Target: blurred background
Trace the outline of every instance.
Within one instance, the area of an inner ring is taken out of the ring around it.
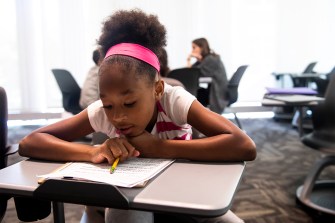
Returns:
[[[0,25],[1,29],[0,42],[0,85],[6,89],[9,100],[9,114],[57,112],[62,111],[62,96],[51,72],[51,68],[61,68],[69,70],[81,86],[88,70],[93,64],[91,57],[93,51],[96,47],[96,41],[100,34],[103,21],[116,10],[138,8],[158,16],[167,29],[167,50],[170,68],[174,69],[186,66],[186,59],[191,50],[191,41],[196,38],[203,37],[207,38],[212,49],[220,55],[226,67],[228,79],[239,65],[249,64],[248,70],[239,86],[239,105],[259,104],[265,92],[265,86],[277,86],[272,72],[300,72],[312,61],[318,62],[314,70],[318,72],[328,72],[334,67],[335,53],[335,1],[329,0],[185,0],[162,0],[158,1],[142,0],[47,0],[0,0]]]

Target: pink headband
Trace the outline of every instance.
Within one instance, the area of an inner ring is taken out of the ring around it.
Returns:
[[[122,43],[115,45],[110,48],[109,49],[106,54],[105,59],[112,55],[123,55],[133,57],[140,60],[145,62],[152,66],[159,72],[160,70],[160,64],[157,56],[149,49],[145,47],[138,44],[128,43]]]

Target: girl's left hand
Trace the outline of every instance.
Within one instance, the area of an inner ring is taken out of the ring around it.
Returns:
[[[161,146],[159,146],[162,141],[163,140],[151,134],[146,131],[145,130],[142,134],[134,137],[127,137],[127,140],[140,152],[141,156],[141,157],[160,158],[161,158],[159,147]]]

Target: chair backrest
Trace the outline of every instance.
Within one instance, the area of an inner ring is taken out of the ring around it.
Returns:
[[[320,77],[315,78],[314,81],[317,87],[318,95],[318,96],[323,97],[324,97],[329,83],[333,76],[335,76],[335,66],[330,72],[326,74],[326,78],[325,79]]]
[[[228,102],[227,106],[229,106],[237,101],[238,97],[238,88],[240,81],[248,66],[249,65],[243,65],[239,67],[238,68],[235,72],[231,78],[228,83],[228,90],[226,94],[226,99],[227,97]]]
[[[6,92],[4,88],[0,86],[0,169],[7,167],[8,154],[9,155],[16,153],[17,149],[18,148],[12,148],[11,146],[7,145],[8,129],[7,123],[8,117],[8,105],[7,96]],[[0,222],[3,222],[2,221],[7,209],[7,200],[12,197],[8,196],[2,196],[0,193]],[[36,221],[43,218],[37,218],[33,220]],[[29,205],[35,209],[36,209],[36,206],[32,206],[32,204]],[[27,210],[26,206],[23,210]],[[32,213],[27,211],[27,213],[31,214]]]
[[[334,73],[335,75],[335,65],[332,70],[326,75],[326,79],[329,80],[333,77],[331,76],[335,76]]]
[[[7,97],[5,89],[2,87],[0,87],[0,169],[6,168],[7,164],[7,155],[6,157],[7,149],[7,139],[8,129],[7,124],[8,114],[8,110]],[[7,198],[3,196],[0,195],[0,222],[2,222],[2,220],[5,214],[7,207]]]
[[[302,137],[302,142],[306,145],[312,148],[335,154],[335,76],[333,76],[330,81],[327,87],[325,95],[325,101],[312,108],[312,112],[313,132]]]
[[[185,87],[185,89],[191,93],[192,95],[197,96],[197,91],[199,87],[199,82],[200,72],[199,68],[180,68],[170,71],[167,76],[167,77],[176,79],[180,81]]]
[[[335,106],[335,76],[333,75],[330,80],[327,86],[325,94],[325,103],[331,105],[331,106]]]
[[[62,94],[63,106],[65,110],[73,114],[75,114],[79,113],[82,109],[79,104],[81,89],[74,78],[73,77],[70,72],[64,69],[52,69],[52,71],[60,89]]]
[[[6,160],[7,160],[5,155],[7,152],[7,139],[8,129],[7,125],[8,115],[8,110],[7,97],[5,89],[2,87],[0,87],[0,169],[4,168],[6,165]]]
[[[332,133],[335,138],[335,76],[333,76],[329,82],[326,89],[325,96],[324,94],[325,99],[324,103],[322,103],[314,108],[312,108],[313,112],[312,113],[312,118],[314,129],[314,130],[318,131],[320,129],[333,129],[333,131],[329,131],[328,133]]]
[[[310,62],[312,63],[308,64],[304,71],[301,73],[314,73],[313,68],[314,70],[314,68],[317,63],[318,62]]]
[[[292,81],[293,85],[293,87],[308,87],[308,85],[311,81],[311,79],[309,78],[306,79],[306,78],[297,77],[291,76]],[[313,71],[314,68],[317,63],[318,62],[312,62],[307,65],[307,67],[303,70],[302,75],[303,76],[304,74],[308,75],[306,74],[317,73]]]

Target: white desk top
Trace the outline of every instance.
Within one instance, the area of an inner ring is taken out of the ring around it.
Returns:
[[[236,189],[239,183],[240,179],[239,177],[244,169],[244,165],[240,163],[231,164],[205,163],[175,163],[160,175],[158,179],[154,181],[135,197],[134,201],[137,207],[141,206],[150,209],[154,203],[156,210],[164,210],[169,209],[170,212],[204,215],[219,215],[221,210],[228,211]]]
[[[232,200],[242,176],[245,165],[245,162],[231,163],[201,163],[178,161],[174,163],[161,174],[149,182],[147,186],[143,188],[119,188],[119,190],[129,201],[129,208],[136,209],[154,211],[164,211],[177,213],[192,214],[203,216],[216,216],[224,214],[230,207]],[[64,163],[55,163],[32,160],[26,160],[1,170],[0,171],[0,193],[7,194],[11,196],[21,195],[28,196],[32,196],[35,189],[39,187],[36,175],[45,174],[50,172],[62,165]],[[80,194],[82,197],[86,194]],[[77,201],[72,203],[78,203],[78,198]],[[81,187],[79,182],[78,187]]]
[[[267,95],[263,97],[262,104],[264,106],[283,106],[287,105],[298,106],[310,106],[317,105],[319,101],[324,101],[324,98],[311,95],[277,95],[273,94],[275,95]]]
[[[325,73],[293,73],[289,72],[285,73],[279,73],[273,72],[272,75],[277,76],[281,76],[288,75],[293,77],[302,78],[319,77],[325,76],[327,74]]]
[[[24,195],[31,196],[34,190],[39,186],[37,180],[37,175],[46,174],[50,172],[64,164],[62,163],[54,163],[39,161],[30,161],[26,160],[21,162],[20,162],[0,170],[0,192],[9,192],[15,195]]]

